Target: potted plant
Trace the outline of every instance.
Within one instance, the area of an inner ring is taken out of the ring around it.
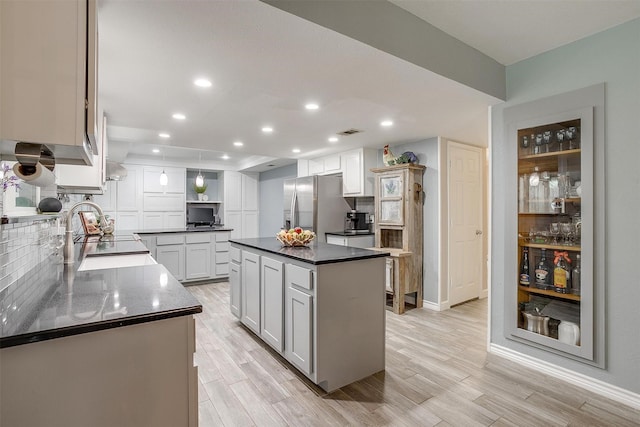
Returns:
[[[207,188],[207,184],[203,182],[204,183],[200,186],[194,184],[194,190],[196,193],[198,197],[198,200],[202,201],[203,199],[204,193],[206,192]]]

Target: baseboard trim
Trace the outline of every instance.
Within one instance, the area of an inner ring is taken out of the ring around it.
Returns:
[[[423,301],[423,308],[425,308],[434,311],[442,311],[448,307],[442,307],[440,304],[424,300]]]
[[[640,410],[640,395],[597,379],[552,364],[495,344],[490,344],[489,349],[490,353],[497,355],[544,373],[550,375],[613,400],[631,407]]]

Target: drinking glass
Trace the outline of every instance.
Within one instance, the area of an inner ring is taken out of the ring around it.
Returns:
[[[553,237],[553,242],[554,244],[558,244],[558,237],[560,233],[560,224],[558,223],[551,223],[549,232]]]
[[[566,138],[569,142],[569,149],[577,149],[579,144],[578,145],[577,138],[577,128],[573,126],[566,128]]]
[[[568,246],[572,244],[572,240],[574,233],[574,227],[572,223],[561,223],[560,226],[560,231],[564,239],[563,244]]]
[[[529,139],[527,135],[524,135],[521,140],[521,146],[523,150],[523,154],[528,154],[528,149],[530,145]]]
[[[551,131],[548,130],[543,132],[543,141],[545,145],[545,152],[549,153],[549,145],[551,142],[551,138],[552,134]]]
[[[540,154],[540,148],[543,143],[543,138],[542,134],[537,134],[535,137],[535,141],[534,154]]]
[[[558,151],[562,151],[563,149],[563,144],[565,137],[565,129],[561,129],[556,132],[556,140],[558,143]]]

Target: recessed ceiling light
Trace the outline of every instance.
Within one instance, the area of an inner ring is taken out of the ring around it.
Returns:
[[[338,138],[336,137],[332,137],[328,138],[328,141],[331,142],[337,142],[338,140]]]
[[[393,121],[389,120],[384,120],[379,124],[384,127],[389,127],[393,125]]]
[[[296,153],[300,153],[301,151],[301,150],[296,148],[291,150],[293,151],[291,152]]]
[[[244,145],[243,142],[239,141],[236,141],[232,144],[235,146],[240,147]]]
[[[152,152],[157,154],[158,152],[159,154],[160,150],[156,148],[157,149],[152,149]]]
[[[221,156],[222,159],[227,160],[230,158],[229,156],[225,154],[226,155]]]
[[[175,119],[178,120],[185,120],[186,118],[186,116],[184,114],[180,113],[175,113],[171,116]]]
[[[315,103],[309,103],[305,105],[305,108],[308,110],[315,110],[319,109],[319,105]]]
[[[162,138],[170,138],[170,134],[168,133],[159,133],[158,136]]]
[[[199,87],[207,88],[212,86],[212,82],[204,78],[199,78],[194,81],[194,84]]]
[[[268,126],[266,126],[262,128],[262,132],[266,133],[270,133],[273,132],[273,128]]]

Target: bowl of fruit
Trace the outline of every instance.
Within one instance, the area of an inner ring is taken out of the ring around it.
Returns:
[[[276,235],[276,239],[284,245],[290,247],[303,247],[308,245],[315,237],[315,233],[310,230],[303,230],[300,226],[292,229],[286,230],[282,230]]]

